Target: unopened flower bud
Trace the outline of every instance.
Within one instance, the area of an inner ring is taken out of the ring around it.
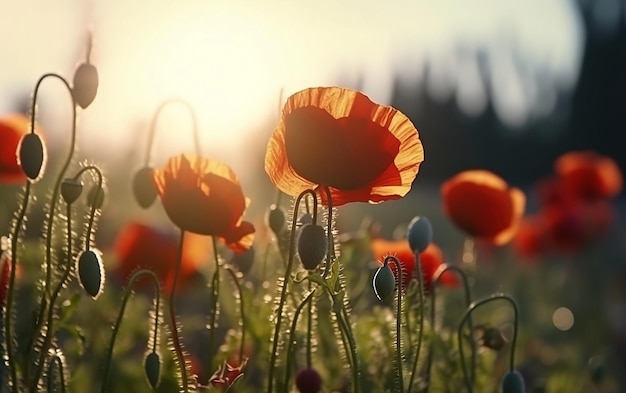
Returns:
[[[67,178],[62,181],[61,186],[61,195],[65,202],[69,205],[76,201],[80,196],[82,192],[83,188],[83,183],[77,179],[71,178]]]
[[[18,149],[19,153],[19,163],[23,171],[30,180],[36,181],[41,177],[46,157],[44,145],[40,137],[35,133],[28,133],[22,136]]]
[[[134,196],[137,202],[142,208],[146,209],[152,205],[157,196],[157,191],[153,176],[153,168],[148,167],[144,167],[135,172],[132,182],[132,187]]]
[[[295,382],[297,390],[301,393],[320,393],[322,386],[322,380],[320,375],[315,369],[307,368],[300,371],[296,376]]]
[[[391,268],[389,267],[387,258],[386,258],[383,265],[377,269],[374,275],[373,282],[373,286],[376,297],[381,301],[385,301],[393,294],[396,284],[395,276]]]
[[[144,360],[144,369],[147,380],[152,389],[156,389],[159,385],[160,379],[161,361],[158,353],[154,352],[149,352],[146,356]]]
[[[506,373],[503,378],[502,383],[502,393],[525,393],[525,385],[523,377],[517,370],[515,370]]]
[[[328,240],[324,228],[318,225],[306,224],[301,228],[298,243],[298,253],[305,268],[310,270],[316,268],[324,259],[328,250]]]
[[[283,210],[279,207],[273,203],[270,208],[267,214],[267,224],[274,234],[278,236],[284,228],[286,220],[285,214]]]
[[[408,231],[407,235],[410,246],[413,251],[420,253],[424,251],[432,241],[433,233],[432,225],[426,217],[421,216],[417,216],[412,219],[408,225]]]
[[[77,271],[80,284],[88,295],[95,299],[99,296],[103,288],[105,279],[102,259],[100,251],[89,250],[83,251],[80,255],[77,262]]]
[[[89,63],[81,63],[74,73],[72,94],[75,101],[81,108],[85,109],[92,103],[96,96],[99,83],[98,73],[96,67]]]

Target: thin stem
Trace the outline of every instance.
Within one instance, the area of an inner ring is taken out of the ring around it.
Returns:
[[[415,260],[418,282],[419,311],[419,327],[417,347],[409,383],[408,392],[409,393],[412,391],[414,379],[417,372],[417,367],[421,351],[422,341],[423,343],[424,319],[424,280],[420,257],[419,252],[415,252]]]
[[[225,266],[225,270],[229,272],[231,276],[232,280],[236,287],[238,293],[239,299],[239,304],[241,319],[241,339],[239,351],[239,359],[240,365],[243,360],[245,345],[245,337],[246,325],[245,310],[243,296],[243,292],[236,273],[230,266]]]
[[[22,227],[30,198],[31,186],[31,182],[27,181],[21,207],[17,217],[11,238],[11,268],[9,276],[9,283],[7,291],[7,296],[5,316],[5,327],[6,331],[5,342],[7,354],[6,356],[11,376],[12,393],[18,393],[18,388],[17,369],[14,356],[13,339],[13,326],[12,322],[13,310],[13,298],[16,278],[17,256],[17,248],[19,232]]]
[[[461,278],[464,290],[464,295],[466,307],[470,306],[472,300],[471,289],[468,277],[465,271],[457,265],[445,265],[445,267],[441,268],[436,272],[432,282],[430,289],[431,295],[430,319],[432,324],[431,328],[435,329],[436,301],[436,290],[444,274],[449,271],[454,272]],[[429,344],[429,352],[427,360],[426,376],[426,391],[430,390],[430,377],[434,352],[433,347],[433,340],[431,340]],[[471,380],[473,385],[474,378],[476,357],[476,349],[473,342],[471,346],[472,354],[472,376]],[[468,323],[470,327],[470,331],[473,331],[473,323],[471,317],[468,317]]]
[[[216,345],[215,344],[215,337],[216,323],[218,311],[218,301],[220,289],[220,271],[219,257],[217,249],[217,243],[215,237],[212,237],[215,265],[215,269],[213,274],[211,287],[212,291],[212,301],[211,308],[212,312],[209,325],[210,326],[209,339],[209,356],[211,367],[213,364],[213,359]]]
[[[169,310],[172,333],[172,339],[181,374],[183,393],[189,393],[189,385],[187,377],[187,368],[183,351],[174,307],[176,288],[179,280],[182,262],[185,230],[181,230],[178,260],[177,259],[174,281],[172,285],[169,300]]]
[[[61,183],[70,164],[75,150],[76,138],[76,109],[77,105],[72,94],[72,89],[67,81],[61,76],[55,73],[46,73],[40,77],[36,84],[33,95],[30,123],[31,128],[30,132],[34,133],[36,105],[39,88],[41,84],[46,78],[51,77],[57,78],[63,83],[70,94],[70,98],[72,103],[72,118],[70,148],[68,154],[56,179],[50,201],[50,208],[48,214],[48,219],[46,235],[45,255],[44,262],[46,272],[43,291],[43,296],[37,320],[37,326],[33,333],[35,335],[39,335],[42,330],[42,323],[46,309],[47,299],[51,297],[50,290],[52,275],[52,262],[51,258],[52,250],[52,232],[54,225],[54,219],[56,215],[56,206],[59,196]],[[39,377],[37,377],[33,382],[29,390],[34,393],[36,389]],[[41,371],[36,373],[41,376]],[[37,368],[41,369],[42,365]]]
[[[193,125],[193,134],[195,150],[197,155],[200,156],[201,154],[198,126],[197,117],[195,111],[189,102],[183,99],[177,98],[171,98],[161,103],[153,115],[149,132],[144,162],[145,166],[149,165],[156,129],[157,120],[162,111],[168,104],[177,103],[181,104],[187,108],[192,119]]]
[[[86,239],[85,250],[89,250],[91,241],[94,219],[95,221],[95,213],[97,208],[97,204],[96,202],[99,198],[102,191],[103,181],[103,176],[101,170],[96,166],[92,165],[88,165],[80,169],[74,177],[75,181],[85,172],[89,170],[95,172],[98,179],[98,186],[97,191],[94,197],[94,202],[92,203],[91,210],[88,223],[88,227],[86,235]]]
[[[298,211],[301,200],[305,195],[310,194],[316,199],[316,195],[314,191],[309,189],[302,192],[297,198],[294,207],[294,214],[292,214],[292,222],[290,238],[288,258],[284,278],[279,304],[277,311],[275,328],[273,337],[272,350],[270,356],[270,364],[268,374],[268,384],[267,393],[273,393],[273,383],[276,361],[279,336],[283,313],[283,308],[285,303],[290,274],[293,263],[295,251],[295,240],[297,217],[296,211]]]
[[[152,270],[146,269],[141,269],[134,273],[131,277],[128,285],[125,291],[121,306],[114,325],[112,334],[108,349],[105,366],[103,374],[102,383],[100,392],[103,393],[106,391],[109,377],[110,366],[114,347],[124,313],[134,285],[139,276],[147,274],[151,277],[155,287],[156,311],[155,315],[154,342],[156,346],[156,341],[158,325],[158,319],[160,303],[161,290],[158,277],[156,275]],[[154,353],[155,348],[153,348]]]
[[[327,260],[324,266],[324,271],[322,277],[326,278],[327,275],[330,271],[330,266],[332,262],[335,258],[335,253],[333,241],[332,231],[333,213],[332,196],[328,187],[324,185],[323,189],[326,195],[328,216],[327,219],[327,236],[328,240],[327,255]],[[314,213],[318,212],[317,211],[317,205],[314,205]],[[337,279],[337,284],[339,281]]]
[[[402,316],[402,295],[403,289],[402,268],[395,257],[389,256],[388,258],[392,259],[396,263],[397,279],[397,299],[396,322],[396,358],[398,375],[397,375],[400,392],[404,391],[403,375],[402,368],[402,355],[401,338],[402,322],[401,324]],[[419,342],[418,347],[419,349]]]
[[[289,384],[293,353],[294,351],[293,347],[295,339],[294,334],[296,330],[298,318],[302,310],[306,304],[310,305],[311,303],[312,295],[314,294],[314,290],[311,290],[309,293],[299,305],[296,310],[292,321],[287,347],[287,355],[286,368],[283,387],[285,393],[289,392]]]
[[[473,393],[473,381],[470,383],[465,363],[464,353],[462,339],[462,332],[465,322],[470,318],[472,313],[478,308],[488,303],[500,300],[505,300],[510,304],[514,312],[514,328],[509,363],[509,371],[514,372],[514,367],[515,351],[517,339],[519,323],[519,317],[518,306],[515,300],[511,296],[500,294],[495,294],[472,303],[465,312],[458,327],[457,334],[459,348],[459,352],[465,383],[469,393]]]
[[[48,375],[47,392],[53,392],[52,368],[55,363],[57,364],[59,371],[59,376],[61,388],[61,392],[64,393],[66,392],[65,380],[63,363],[59,355],[55,354],[49,361],[48,366]]]
[[[312,345],[313,323],[313,303],[308,301],[307,314],[307,328],[306,351],[306,364],[307,368],[312,368]],[[308,289],[312,292],[312,284],[309,280]]]
[[[342,300],[342,304],[340,312],[336,311],[336,315],[341,329],[343,329],[345,335],[348,340],[349,347],[350,351],[351,363],[354,393],[358,393],[361,391],[360,382],[360,370],[359,361],[357,356],[356,343],[349,322],[347,311]]]

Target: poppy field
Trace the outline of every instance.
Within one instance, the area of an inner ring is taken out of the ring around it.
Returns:
[[[620,238],[616,201],[623,189],[623,174],[613,159],[590,150],[569,151],[555,160],[552,173],[524,191],[486,168],[467,168],[442,183],[431,202],[407,203],[391,229],[364,214],[357,230],[341,229],[343,209],[366,204],[372,209],[410,198],[423,165],[428,165],[429,148],[421,136],[429,132],[396,108],[376,103],[361,91],[338,86],[309,87],[281,97],[278,121],[268,130],[262,171],[271,187],[273,203],[251,212],[258,190],[247,188],[229,163],[204,154],[195,129],[192,151],[174,151],[163,160],[151,156],[159,112],[170,105],[185,106],[193,119],[195,108],[183,99],[165,99],[153,115],[143,157],[132,157],[132,170],[120,163],[98,164],[81,155],[78,117],[98,104],[99,71],[88,55],[70,76],[48,73],[34,82],[30,112],[0,115],[0,212],[6,217],[0,262],[1,341],[0,392],[346,392],[470,393],[575,392],[618,393],[624,389],[626,319],[621,310],[625,296],[622,277],[610,270],[611,253]],[[52,79],[67,89],[67,100],[53,105],[73,111],[66,141],[53,141],[38,120],[38,94]],[[440,212],[445,221],[430,220]]]

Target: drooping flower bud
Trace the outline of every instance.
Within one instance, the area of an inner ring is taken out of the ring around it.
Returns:
[[[515,371],[510,371],[505,374],[502,381],[502,393],[525,393],[525,385],[523,377],[517,370],[513,370]]]
[[[161,362],[159,354],[151,351],[146,356],[144,360],[144,369],[147,380],[152,389],[156,389],[158,387],[160,380]]]
[[[95,299],[99,296],[103,289],[105,278],[103,264],[101,254],[98,250],[91,249],[82,252],[78,259],[76,267],[80,284],[87,293],[90,296]]]
[[[407,236],[411,249],[415,252],[422,253],[432,241],[433,233],[432,225],[426,217],[421,216],[417,216],[412,219],[408,225],[408,231]]]
[[[77,179],[71,178],[67,178],[62,181],[61,186],[61,195],[66,203],[69,205],[76,201],[80,196],[82,192],[83,188],[83,182]]]
[[[500,330],[493,327],[489,327],[484,330],[482,338],[482,343],[484,347],[492,349],[497,351],[503,348],[506,343],[506,341]]]
[[[306,224],[301,228],[298,240],[298,253],[303,264],[306,269],[310,270],[315,268],[322,262],[326,255],[328,250],[328,240],[324,228],[318,225]]]
[[[99,83],[98,73],[96,67],[88,62],[79,65],[75,72],[73,80],[72,95],[75,101],[81,108],[85,109],[92,103],[96,96]]]
[[[157,191],[153,176],[153,168],[146,166],[135,172],[132,182],[132,187],[134,196],[137,202],[142,208],[146,209],[152,205],[157,196]]]
[[[298,223],[299,222],[301,226],[308,224],[310,224],[313,222],[313,218],[311,214],[307,213],[305,213],[298,219]]]
[[[19,153],[18,157],[20,165],[23,171],[30,180],[34,182],[38,180],[42,176],[46,158],[45,148],[41,139],[36,133],[28,133],[22,136],[18,149]]]
[[[278,205],[272,204],[267,214],[267,224],[277,237],[285,227],[286,217],[284,212]]]
[[[373,280],[373,286],[376,297],[381,301],[385,301],[393,294],[396,284],[395,276],[392,270],[388,264],[388,258],[386,258],[382,266],[377,269],[374,275]]]
[[[98,185],[93,185],[95,186],[92,186],[88,194],[88,200],[89,206],[95,206],[96,209],[101,209],[103,205],[105,197],[105,189],[103,188],[99,188]]]
[[[314,369],[310,368],[306,368],[298,372],[295,381],[296,387],[300,393],[320,393],[322,386],[322,380],[320,374]]]

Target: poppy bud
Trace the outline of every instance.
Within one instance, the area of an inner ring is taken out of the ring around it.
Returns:
[[[99,82],[98,79],[98,73],[96,67],[89,63],[82,63],[76,70],[74,75],[73,82],[72,94],[75,101],[81,108],[85,109],[92,103],[95,98],[97,91]]]
[[[511,371],[507,372],[503,378],[502,383],[502,393],[525,393],[525,385],[523,377],[516,369],[515,371]]]
[[[324,228],[318,225],[306,224],[301,229],[298,241],[298,253],[305,268],[309,270],[316,268],[323,260],[328,250],[328,240],[325,233]]]
[[[34,133],[28,133],[22,136],[19,146],[19,163],[23,171],[27,177],[34,181],[38,180],[40,178],[45,161],[45,149],[40,137]]]
[[[302,225],[310,224],[313,222],[313,218],[311,214],[307,213],[306,213],[302,215],[298,220],[301,226]]]
[[[62,181],[61,186],[61,195],[65,201],[68,205],[76,201],[80,196],[82,192],[83,188],[83,183],[76,179],[71,178],[67,178]]]
[[[144,368],[145,374],[150,385],[152,389],[156,389],[159,384],[160,380],[160,376],[161,362],[158,353],[154,352],[149,352],[146,356],[144,360]]]
[[[88,200],[89,206],[94,206],[95,204],[95,208],[98,209],[102,208],[104,201],[105,196],[105,192],[104,188],[101,188],[96,185],[95,185],[91,187],[91,188],[88,195]]]
[[[284,211],[279,207],[274,204],[272,204],[268,212],[267,217],[267,223],[269,227],[274,233],[275,235],[279,235],[283,229],[285,225],[286,220]]]
[[[376,271],[374,275],[373,282],[373,286],[376,297],[381,301],[385,301],[387,299],[392,295],[396,285],[396,281],[392,269],[389,267],[387,259],[385,259],[383,266],[379,267]]]
[[[496,328],[490,327],[484,330],[482,339],[483,343],[483,346],[497,351],[503,348],[506,343],[506,341],[503,336],[500,330]]]
[[[80,284],[83,288],[92,298],[96,299],[101,292],[104,284],[104,272],[102,259],[100,253],[93,250],[86,250],[80,254],[77,264],[78,277]]]
[[[251,268],[254,261],[255,256],[255,252],[254,247],[251,247],[242,254],[234,253],[232,257],[231,262],[241,273],[245,275]]]
[[[420,253],[424,251],[432,241],[433,233],[432,225],[426,217],[421,216],[417,216],[412,219],[408,225],[408,233],[407,235],[410,246],[413,251]]]
[[[132,185],[133,193],[137,202],[142,208],[146,209],[152,205],[157,196],[157,190],[153,178],[153,169],[149,167],[143,167],[134,174]]]
[[[307,368],[300,371],[296,376],[295,382],[297,390],[301,393],[320,393],[322,386],[322,380],[320,375],[315,369]]]

